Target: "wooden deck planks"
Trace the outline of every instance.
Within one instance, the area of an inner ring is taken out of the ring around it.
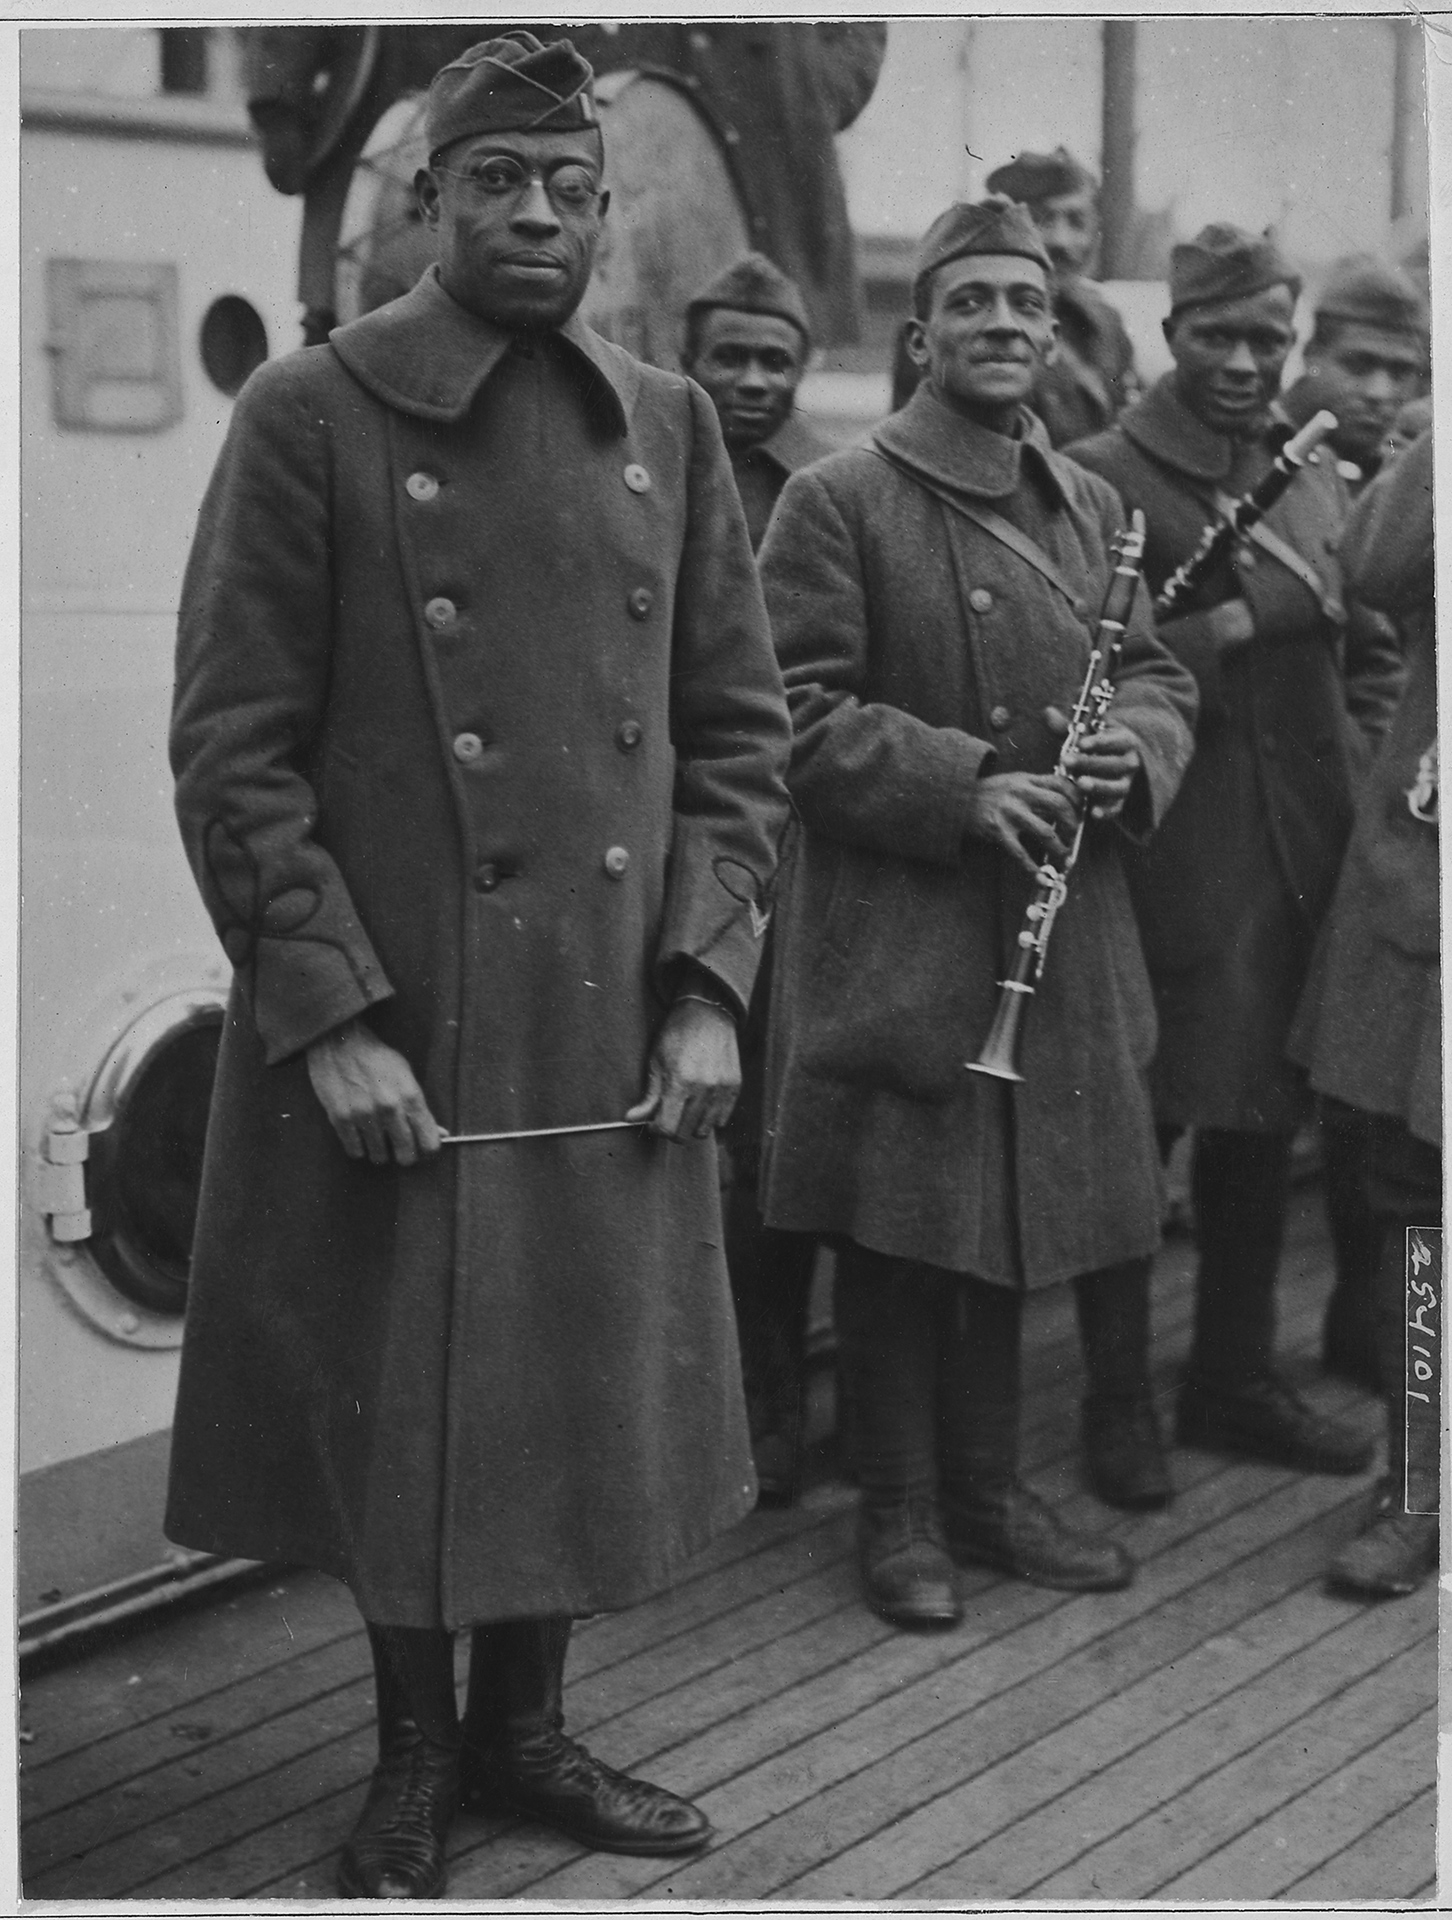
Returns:
[[[1069,1597],[983,1574],[965,1576],[966,1622],[947,1636],[902,1635],[867,1613],[857,1593],[849,1490],[819,1486],[795,1512],[758,1514],[700,1558],[673,1590],[625,1614],[580,1625],[571,1651],[569,1721],[602,1755],[702,1800],[722,1837],[705,1857],[679,1864],[593,1855],[524,1822],[461,1820],[453,1838],[450,1899],[879,1899],[1134,1898],[1154,1854],[1157,1889],[1195,1887],[1200,1898],[1408,1898],[1433,1874],[1428,1689],[1434,1686],[1433,1597],[1362,1612],[1320,1591],[1323,1564],[1352,1526],[1359,1488],[1181,1452],[1175,1459],[1180,1497],[1168,1514],[1113,1522],[1143,1563],[1136,1585],[1122,1595]],[[26,1894],[54,1898],[331,1898],[334,1864],[374,1755],[367,1645],[345,1590],[315,1574],[289,1574],[29,1682],[25,1709],[37,1738],[25,1751]],[[1025,1455],[1031,1481],[1088,1525],[1109,1517],[1081,1490],[1073,1415],[1081,1374],[1071,1300],[1066,1291],[1030,1303],[1027,1321]],[[1318,1204],[1303,1193],[1294,1207],[1282,1291],[1283,1344],[1307,1379],[1327,1267]],[[1162,1395],[1189,1334],[1188,1248],[1171,1247],[1156,1273],[1156,1355]],[[1318,1754],[1315,1767],[1283,1765],[1275,1742],[1302,1730]],[[1332,1383],[1311,1381],[1319,1405],[1376,1410]],[[1199,1838],[1155,1827],[1189,1801],[1198,1806]],[[1367,1708],[1353,1737],[1343,1700]]]
[[[1427,1635],[1339,1691],[1333,1678],[1323,1678],[1320,1702],[1282,1725],[1274,1686],[1257,1686],[1228,1719],[1216,1708],[1187,1725],[1183,1736],[1192,1753],[1206,1740],[1205,1757],[1215,1758],[1214,1734],[1229,1735],[1235,1757],[1204,1770],[1166,1805],[1159,1806],[1030,1889],[1035,1900],[1145,1899],[1161,1891],[1267,1814],[1423,1713],[1429,1684],[1435,1685],[1435,1655]],[[1404,1611],[1378,1610],[1392,1636],[1409,1631]],[[1265,1729],[1267,1722],[1277,1730],[1251,1746],[1245,1736]]]
[[[1369,1831],[1356,1836],[1300,1879],[1284,1887],[1283,1898],[1318,1906],[1361,1901],[1412,1900],[1433,1889],[1427,1877],[1436,1849],[1436,1793],[1428,1786]]]
[[[1215,1897],[1211,1890],[1233,1884],[1240,1899],[1264,1899],[1280,1897],[1288,1886],[1348,1838],[1376,1827],[1383,1818],[1404,1806],[1416,1784],[1426,1780],[1435,1769],[1435,1709],[1429,1706],[1412,1722],[1369,1744],[1313,1787],[1291,1799],[1226,1846],[1207,1856],[1193,1870],[1155,1889],[1161,1897],[1176,1900],[1205,1900]],[[1313,1715],[1304,1737],[1316,1741],[1319,1732]],[[1391,1662],[1387,1682],[1395,1687],[1401,1677]]]
[[[1009,1823],[963,1850],[955,1861],[903,1890],[919,1901],[1023,1898],[1053,1867],[1081,1856],[1092,1842],[1124,1827],[1141,1811],[1170,1798],[1222,1756],[1236,1736],[1251,1744],[1271,1723],[1264,1702],[1273,1689],[1275,1714],[1289,1722],[1323,1697],[1328,1669],[1380,1660],[1388,1638],[1377,1617],[1324,1594],[1318,1584],[1297,1586],[1226,1629],[1206,1618],[1207,1637],[1189,1651],[1008,1762],[996,1786],[996,1798],[1010,1813]],[[1328,1525],[1312,1525],[1287,1543],[1285,1573],[1306,1572],[1314,1582],[1324,1562]],[[1405,1640],[1421,1638],[1420,1623],[1403,1623]]]

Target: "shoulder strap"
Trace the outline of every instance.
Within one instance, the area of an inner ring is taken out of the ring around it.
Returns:
[[[1257,521],[1243,537],[1277,560],[1311,591],[1326,617],[1337,624],[1344,624],[1346,616],[1342,604],[1328,589],[1314,567],[1292,545],[1266,526],[1264,521]],[[1217,490],[1215,504],[1222,516],[1228,519],[1237,504],[1233,499]]]
[[[1073,608],[1082,600],[1041,547],[1006,518],[987,508],[970,505],[962,497],[939,485],[877,445],[872,445],[869,450],[953,511],[971,522],[1011,551],[1059,591]]]

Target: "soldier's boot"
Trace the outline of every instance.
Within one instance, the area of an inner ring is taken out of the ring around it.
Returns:
[[[834,1304],[838,1343],[838,1366],[846,1381],[853,1415],[853,1455],[860,1491],[857,1538],[860,1575],[867,1604],[882,1617],[901,1627],[947,1627],[962,1618],[952,1568],[939,1525],[934,1478],[934,1278],[927,1270],[850,1244],[838,1253]]]
[[[1321,1356],[1323,1369],[1374,1392],[1381,1391],[1373,1297],[1384,1224],[1367,1201],[1366,1190],[1370,1148],[1367,1116],[1329,1097],[1322,1102],[1321,1124],[1326,1180],[1326,1199],[1336,1278],[1323,1315]]]
[[[1274,1363],[1275,1316],[1274,1291],[1283,1237],[1291,1136],[1207,1129],[1197,1133],[1192,1177],[1200,1256],[1191,1358],[1178,1401],[1176,1436],[1182,1444],[1316,1472],[1356,1475],[1366,1470],[1374,1455],[1374,1444],[1350,1424],[1318,1414],[1277,1372]]]
[[[1155,1407],[1150,1374],[1150,1261],[1147,1257],[1078,1276],[1074,1286],[1087,1386],[1081,1412],[1081,1427],[1088,1480],[1096,1495],[1108,1504],[1128,1510],[1160,1510],[1169,1504],[1173,1489]]]
[[[572,1622],[567,1616],[493,1623],[473,1629],[460,1780],[460,1801],[472,1811],[512,1811],[549,1826],[590,1849],[628,1854],[674,1856],[697,1852],[712,1837],[711,1824],[700,1810],[675,1794],[611,1768],[563,1732],[563,1675]]]
[[[943,1520],[950,1555],[961,1564],[991,1566],[1039,1585],[1071,1591],[1112,1590],[1129,1584],[1134,1565],[1118,1541],[1067,1526],[1043,1500],[1019,1482],[1020,1360],[1021,1297],[1014,1291],[957,1275],[944,1289],[939,1320],[938,1462]]]
[[[379,1755],[361,1816],[342,1853],[337,1874],[338,1892],[347,1899],[433,1899],[443,1894],[447,1879],[445,1845],[458,1794],[459,1732],[453,1677],[453,1635],[445,1630],[385,1626],[366,1622],[375,1671]]]

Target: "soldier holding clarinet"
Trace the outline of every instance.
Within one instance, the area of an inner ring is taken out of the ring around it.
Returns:
[[[1164,1147],[1188,1126],[1197,1129],[1192,1181],[1200,1261],[1191,1359],[1177,1409],[1180,1440],[1316,1471],[1356,1473],[1368,1466],[1371,1449],[1358,1433],[1315,1413],[1274,1368],[1274,1304],[1292,1136],[1307,1111],[1304,1075],[1285,1058],[1286,1038],[1350,828],[1352,779],[1387,714],[1398,671],[1383,630],[1347,614],[1334,552],[1349,502],[1330,459],[1300,467],[1293,448],[1280,498],[1255,525],[1217,543],[1164,597],[1159,634],[1198,682],[1200,707],[1195,758],[1162,833],[1125,859],[1159,1014],[1160,1042],[1151,1078]],[[1217,223],[1174,250],[1165,334],[1176,365],[1116,426],[1068,451],[1147,517],[1146,578],[1158,594],[1242,497],[1264,483],[1291,430],[1273,405],[1291,346],[1299,280],[1270,239]],[[1114,1475],[1123,1492],[1167,1482],[1163,1455],[1148,1428],[1126,1438]]]
[[[1145,1070],[1155,1041],[1152,1003],[1120,864],[1120,844],[1150,831],[1171,801],[1191,751],[1194,683],[1156,639],[1142,586],[1126,617],[1114,703],[1059,770],[1061,741],[1085,675],[1125,516],[1111,490],[1053,452],[1025,402],[1055,343],[1047,254],[1025,208],[994,199],[951,207],[930,228],[919,256],[908,345],[925,378],[909,405],[879,428],[870,447],[838,452],[788,480],[762,551],[763,578],[796,733],[790,785],[804,831],[780,915],[763,1200],[769,1224],[837,1237],[836,1315],[862,1491],[858,1559],[868,1604],[900,1625],[950,1624],[959,1614],[952,1563],[990,1565],[1044,1585],[1081,1590],[1124,1585],[1132,1567],[1117,1542],[1068,1527],[1018,1482],[1019,1324],[1025,1291],[1074,1279],[1082,1291],[1138,1299],[1159,1228],[1158,1166]],[[973,1073],[1046,860],[1064,866],[1085,805],[1092,813],[1023,1038],[1023,1083]],[[1096,1368],[1091,1385],[1106,1401],[1142,1402],[1147,1383]]]

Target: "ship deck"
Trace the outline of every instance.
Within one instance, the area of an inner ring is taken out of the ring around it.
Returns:
[[[1119,1594],[1071,1597],[984,1573],[965,1576],[963,1624],[931,1637],[894,1631],[862,1606],[853,1569],[851,1492],[820,1470],[798,1508],[757,1514],[702,1556],[671,1591],[625,1614],[581,1624],[573,1640],[566,1697],[570,1728],[603,1756],[699,1800],[718,1830],[713,1847],[687,1864],[597,1855],[519,1821],[460,1819],[452,1839],[451,1901],[899,1901],[919,1907],[1011,1901],[1431,1902],[1435,1869],[1436,1589],[1372,1607],[1326,1594],[1324,1566],[1354,1529],[1370,1482],[1308,1476],[1177,1449],[1177,1499],[1165,1513],[1110,1522],[1140,1562],[1135,1584]],[[22,1693],[22,1840],[25,1896],[50,1900],[331,1899],[335,1859],[374,1757],[367,1645],[347,1592],[321,1575],[288,1571],[197,1610],[159,1619],[27,1680]],[[1074,1448],[1080,1361],[1063,1290],[1031,1302],[1026,1350],[1026,1477],[1082,1524],[1111,1519],[1081,1487]],[[1330,1263],[1318,1196],[1298,1194],[1282,1284],[1282,1347],[1315,1401],[1377,1427],[1373,1401],[1316,1373],[1314,1352]],[[1174,1240],[1156,1270],[1156,1350],[1165,1401],[1188,1338],[1190,1249]]]

